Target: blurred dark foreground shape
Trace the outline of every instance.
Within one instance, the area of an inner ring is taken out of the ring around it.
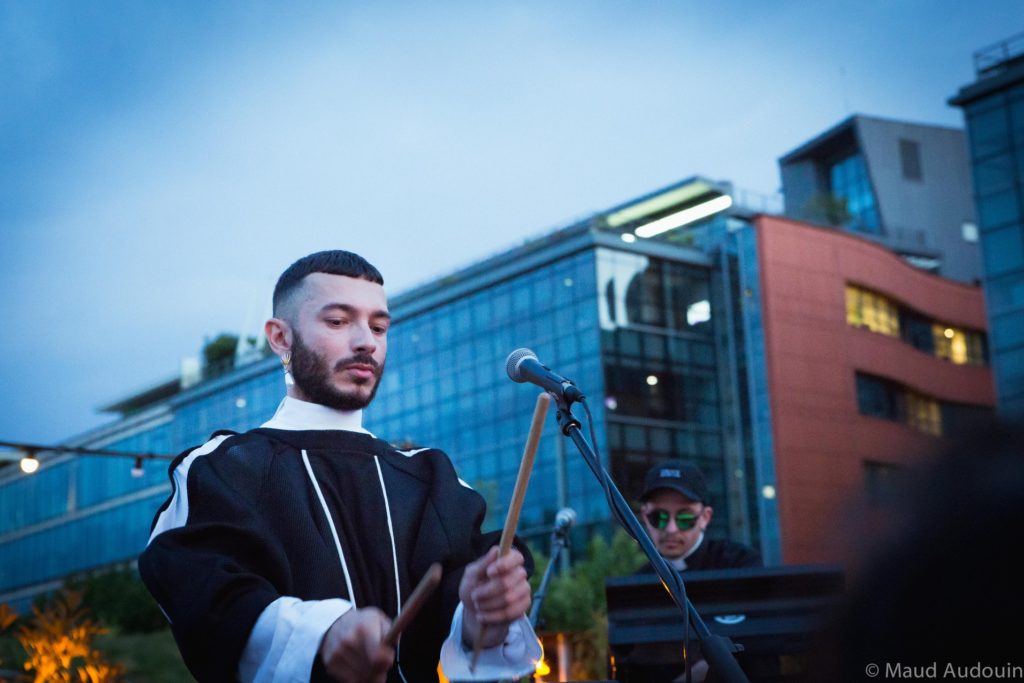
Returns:
[[[934,667],[940,679],[949,667],[992,667],[992,674],[1012,671],[1006,667],[1024,667],[1019,620],[1024,601],[1019,548],[1024,537],[1024,428],[1019,424],[988,424],[977,426],[938,455],[909,470],[888,505],[889,522],[885,534],[864,551],[864,560],[848,582],[849,592],[819,651],[811,681],[861,681],[891,677],[896,667]]]
[[[896,678],[1024,678],[1024,650],[1020,645],[1019,615],[1024,605],[1024,582],[1017,553],[1024,538],[1024,425],[981,422],[937,452],[924,455],[894,478],[883,499],[859,504],[833,531],[848,551],[847,564],[686,573],[690,596],[712,631],[722,633],[746,649],[737,656],[752,683],[802,683],[889,680]],[[668,663],[677,666],[681,658],[681,623],[675,609],[654,580],[643,584],[643,577],[623,577],[608,580],[610,666],[617,681],[670,681]],[[708,671],[707,682],[716,681],[715,671]]]

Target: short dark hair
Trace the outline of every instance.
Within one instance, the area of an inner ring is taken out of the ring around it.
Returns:
[[[362,257],[352,252],[341,250],[327,250],[314,253],[299,259],[292,264],[282,273],[277,282],[273,294],[273,310],[275,316],[288,296],[300,286],[305,277],[313,273],[324,273],[362,279],[382,285],[384,284],[383,277],[377,269]]]

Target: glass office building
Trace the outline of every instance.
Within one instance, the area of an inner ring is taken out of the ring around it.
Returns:
[[[1024,33],[980,51],[974,55],[977,81],[962,88],[950,102],[963,109],[969,136],[975,200],[977,207],[984,266],[984,283],[989,320],[991,362],[996,380],[999,410],[1003,415],[1024,418]]]
[[[707,474],[716,512],[709,534],[758,545],[770,563],[778,560],[779,535],[774,501],[758,493],[773,482],[771,441],[760,335],[754,231],[731,203],[727,188],[696,177],[614,208],[392,298],[388,363],[376,400],[365,412],[365,427],[396,444],[437,446],[450,454],[460,475],[489,501],[489,528],[500,528],[512,492],[539,388],[509,381],[504,362],[511,351],[525,346],[560,374],[575,381],[588,398],[599,454],[627,500],[636,498],[646,469],[659,460],[677,456],[699,463]],[[0,471],[0,601],[22,605],[36,593],[54,588],[69,574],[133,560],[145,545],[154,512],[170,491],[164,466],[148,461],[141,477],[131,475],[132,459],[43,454],[39,471],[27,477],[9,465]],[[285,391],[280,363],[271,355],[184,388],[174,382],[114,404],[122,418],[68,443],[129,453],[176,453],[201,443],[216,429],[247,430],[269,419]],[[601,488],[573,444],[559,435],[552,410],[545,428],[519,524],[520,533],[544,548],[556,512],[567,505],[578,513],[577,540],[608,530],[610,513]],[[575,410],[589,436],[584,412]]]

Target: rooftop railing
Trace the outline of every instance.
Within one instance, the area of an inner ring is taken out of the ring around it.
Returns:
[[[977,51],[973,54],[976,75],[980,77],[990,76],[1002,71],[1011,64],[1020,61],[1024,61],[1024,33],[1020,33]]]

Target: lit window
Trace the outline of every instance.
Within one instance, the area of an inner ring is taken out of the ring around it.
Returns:
[[[939,436],[943,435],[942,406],[938,400],[915,392],[893,381],[857,372],[856,377],[857,400],[859,412],[863,415],[899,422],[929,434]]]
[[[985,365],[982,335],[976,332],[936,323],[932,325],[932,334],[934,342],[935,355],[959,365]]]
[[[887,298],[869,291],[847,284],[846,291],[846,298],[847,320],[848,324],[855,327],[866,327],[870,331],[896,337],[900,336],[899,311],[895,304]]]
[[[706,322],[711,319],[711,308],[709,300],[701,300],[689,305],[686,313],[687,323],[692,326],[701,323]]]
[[[873,332],[901,338],[907,343],[917,349],[960,365],[987,366],[985,333],[955,327],[939,322],[907,308],[901,308],[897,303],[881,295],[848,283],[846,287],[846,314],[848,325],[855,327],[866,328]]]

